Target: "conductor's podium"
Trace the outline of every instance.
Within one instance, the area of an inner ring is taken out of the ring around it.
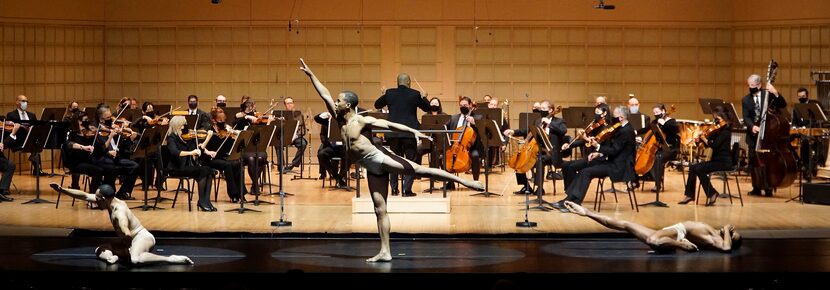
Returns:
[[[387,213],[434,213],[445,214],[450,212],[450,197],[443,197],[439,194],[429,194],[423,193],[413,197],[389,196],[387,200]],[[361,197],[352,197],[352,211],[354,214],[361,213],[374,213],[374,205],[371,198],[368,194],[362,194]]]

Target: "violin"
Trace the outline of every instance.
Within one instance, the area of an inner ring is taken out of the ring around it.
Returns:
[[[716,124],[707,128],[707,129],[698,136],[695,139],[696,143],[700,143],[705,142],[711,137],[711,135],[728,125],[727,121],[723,119],[719,119],[721,120]]]
[[[622,125],[622,123],[617,123],[605,129],[595,136],[595,139],[596,143],[601,143],[611,138],[616,129],[620,128]],[[588,143],[587,146],[592,148],[593,144],[594,143]]]
[[[201,129],[199,130],[195,130],[194,134],[194,130],[191,130],[187,133],[181,135],[181,138],[184,140],[202,139],[202,140],[206,138],[208,134],[206,130]]]
[[[273,113],[273,110],[276,105],[272,100],[270,105],[269,108],[265,110],[265,113],[257,112],[254,115],[257,119],[251,123],[254,124],[266,124],[270,121],[269,120]]]
[[[576,141],[581,139],[582,136],[586,136],[598,128],[603,126],[606,124],[606,120],[603,116],[603,118],[601,118],[597,121],[593,121],[584,129],[583,130],[579,135],[570,142],[568,143],[568,147],[572,146]]]

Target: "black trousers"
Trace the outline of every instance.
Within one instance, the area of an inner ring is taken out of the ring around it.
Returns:
[[[105,172],[103,168],[89,163],[79,163],[69,170],[73,172],[72,177],[72,187],[80,188],[79,183],[80,174],[88,175],[91,179],[89,186],[89,193],[95,193],[102,182],[103,177]]]
[[[321,168],[336,180],[340,180],[346,176],[349,165],[345,161],[345,146],[326,144],[319,149],[317,155]],[[342,158],[340,164],[339,164],[331,159],[335,157]]]
[[[528,181],[527,175],[526,173],[522,173],[516,172],[516,177],[517,183],[518,185],[527,186],[528,188],[532,188],[531,187]],[[553,158],[549,155],[541,155],[540,158],[543,165],[551,165],[553,160]],[[529,172],[534,173],[535,173],[536,167],[535,165],[534,168]]]
[[[601,162],[596,160],[588,163],[587,158],[584,158],[575,160],[563,162],[562,167],[564,186],[567,189],[570,185],[577,177],[577,175],[580,171],[589,166],[595,165]]]
[[[242,153],[242,157],[248,168],[248,173],[252,183],[251,190],[253,194],[260,194],[259,179],[260,174],[267,163],[267,152],[246,152]]]
[[[115,180],[117,176],[124,176],[121,186],[116,195],[131,195],[138,173],[138,164],[132,160],[120,158],[113,158],[106,156],[93,160],[93,165],[100,167],[104,172],[104,176],[103,183],[115,187]]]
[[[653,166],[650,172],[658,188],[661,188],[663,178],[665,173],[665,167],[666,163],[670,161],[675,159],[679,150],[672,148],[664,151],[662,150],[656,152]]]
[[[391,151],[397,155],[405,158],[416,163],[417,151],[417,143],[414,137],[401,137],[387,138]],[[402,192],[408,193],[412,191],[412,187],[414,180],[414,176],[410,175],[404,175],[403,179]],[[390,174],[390,184],[393,192],[397,191],[398,185],[398,174]]]
[[[197,203],[201,206],[207,208],[211,207],[210,197],[213,177],[213,172],[210,167],[200,166],[189,166],[177,169],[171,169],[169,172],[172,177],[189,177],[197,180],[199,194]]]
[[[308,145],[308,141],[302,137],[298,137],[298,138],[294,140],[292,144],[297,150],[295,155],[290,164],[292,167],[296,167],[300,166],[302,159],[304,153]],[[281,150],[277,150],[279,159],[278,163],[282,168],[283,157],[281,152],[286,151],[286,149]]]
[[[746,139],[748,147],[748,169],[751,174],[754,170],[753,161],[757,155],[755,149],[756,144],[758,135],[756,134],[748,134]],[[752,191],[757,191],[764,190],[771,191],[773,188],[757,188],[754,184],[763,184],[763,181],[756,181],[755,175],[750,174],[752,181],[753,188]],[[749,129],[751,130],[751,126]]]
[[[574,181],[570,183],[570,186],[566,187],[567,199],[576,203],[581,204],[584,199],[592,179],[597,178],[603,178],[609,176],[609,172],[611,171],[611,163],[602,162],[597,164],[586,167],[579,171]]]
[[[206,162],[208,166],[223,173],[226,183],[227,191],[229,198],[240,198],[240,183],[242,182],[241,178],[242,178],[240,171],[241,171],[241,163],[238,161],[230,161],[222,159],[213,159]]]
[[[722,171],[731,169],[732,164],[725,162],[713,162],[704,162],[693,165],[689,167],[689,177],[686,184],[685,191],[685,196],[692,198],[696,197],[695,196],[697,185],[698,178],[702,187],[707,197],[710,197],[718,193],[714,188],[711,182],[709,174],[716,171]]]
[[[138,178],[142,180],[142,189],[146,189],[151,184],[159,188],[163,185],[163,180],[154,178],[158,175],[157,165],[158,159],[158,151],[145,158],[138,158],[134,160],[139,166],[138,172]],[[145,180],[145,173],[147,181]]]
[[[0,178],[0,194],[8,194],[16,166],[12,161],[6,158],[2,155],[0,155],[0,171],[2,171],[2,178]]]

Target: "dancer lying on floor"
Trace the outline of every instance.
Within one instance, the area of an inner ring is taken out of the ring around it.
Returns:
[[[354,92],[346,91],[339,93],[337,100],[333,99],[329,91],[318,79],[301,58],[301,69],[310,79],[315,88],[324,101],[330,114],[338,120],[350,160],[355,160],[367,170],[369,187],[375,210],[381,242],[380,253],[366,261],[371,262],[391,261],[391,256],[389,245],[390,224],[386,209],[389,181],[389,173],[395,173],[401,175],[414,175],[418,177],[434,178],[439,180],[456,182],[473,189],[481,191],[485,189],[481,182],[464,179],[440,169],[424,167],[393,154],[382,147],[374,145],[368,135],[373,127],[413,133],[413,137],[420,143],[420,138],[431,139],[418,131],[407,126],[357,114],[358,97]]]
[[[735,230],[733,225],[727,224],[718,230],[713,227],[701,222],[689,221],[681,222],[659,230],[655,230],[636,223],[616,219],[593,212],[571,201],[565,201],[563,205],[572,213],[588,217],[605,226],[612,229],[629,232],[657,252],[672,251],[678,249],[686,251],[698,251],[699,247],[725,252],[739,249],[742,243],[742,237]]]
[[[155,244],[155,238],[147,229],[143,227],[137,218],[131,211],[125,202],[115,197],[115,190],[109,184],[102,184],[97,190],[95,194],[91,194],[78,190],[63,188],[52,182],[51,187],[58,192],[80,199],[97,204],[97,208],[102,209],[107,208],[110,220],[116,232],[120,238],[120,242],[113,244],[105,244],[96,248],[96,257],[110,264],[120,262],[124,264],[140,265],[166,263],[175,264],[193,264],[192,260],[185,256],[172,255],[168,256],[157,255],[150,252]]]

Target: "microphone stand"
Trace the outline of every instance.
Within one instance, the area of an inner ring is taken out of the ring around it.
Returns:
[[[524,216],[524,221],[515,222],[517,227],[523,227],[527,228],[532,227],[536,227],[538,223],[529,221],[528,216],[529,209],[530,207],[529,194],[525,194],[526,199],[525,203]],[[526,100],[526,109],[529,110],[529,95],[525,92]],[[529,121],[528,115],[525,113],[525,119],[528,131],[530,126]],[[538,162],[541,160],[537,160],[537,164]]]
[[[284,203],[285,195],[289,193],[284,191],[283,171],[280,164],[279,177],[279,185],[280,207],[280,215],[278,221],[273,221],[269,224],[272,226],[279,227],[283,227],[292,226],[292,222],[285,219],[284,210]],[[278,151],[280,158],[280,163],[283,163],[284,161],[282,157],[284,153],[283,151],[284,133],[284,119],[283,112],[281,109],[280,114],[280,142],[279,146]]]

